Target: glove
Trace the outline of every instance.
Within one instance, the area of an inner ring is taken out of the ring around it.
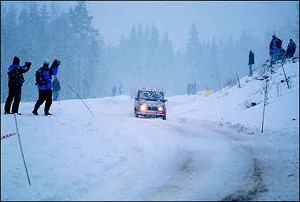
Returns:
[[[59,66],[60,64],[60,60],[59,62],[56,58],[53,62],[54,67],[55,66]]]
[[[31,64],[33,63],[30,62],[25,62],[25,65],[23,66],[30,68]]]

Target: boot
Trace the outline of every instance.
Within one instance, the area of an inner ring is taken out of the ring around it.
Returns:
[[[45,116],[52,115],[51,113],[47,112],[45,112]]]
[[[35,110],[34,110],[31,112],[35,115],[38,115],[38,112]]]

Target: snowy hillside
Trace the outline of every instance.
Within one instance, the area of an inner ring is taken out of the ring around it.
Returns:
[[[275,74],[269,75],[267,104],[265,108],[264,132],[261,133],[265,80],[261,81],[248,77],[241,78],[241,87],[226,88],[207,97],[202,93],[195,96],[176,96],[167,98],[167,120],[157,119],[135,118],[133,114],[133,100],[128,96],[107,97],[100,99],[85,99],[95,116],[91,115],[80,100],[66,100],[53,103],[51,109],[52,116],[33,116],[31,112],[35,102],[21,102],[19,110],[22,114],[17,119],[21,141],[32,185],[29,186],[21,155],[17,135],[1,140],[1,200],[299,200],[299,62],[284,64],[285,73],[290,79],[291,89],[287,88],[281,65],[275,65]],[[1,136],[16,132],[14,116],[1,114]],[[256,71],[253,77],[262,78]],[[42,105],[39,112],[41,115],[44,106]]]

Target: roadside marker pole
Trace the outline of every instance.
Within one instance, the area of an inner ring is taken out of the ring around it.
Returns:
[[[286,76],[285,69],[284,71],[283,63],[281,63],[281,66],[283,70],[285,78],[287,85],[288,89],[290,89],[289,82]]]
[[[261,133],[263,133],[264,121],[265,108],[266,104],[267,91],[267,87],[268,79],[267,77],[266,82],[265,93],[264,98],[263,113],[262,126]]]
[[[93,117],[95,117],[91,110],[90,109],[87,105],[83,100],[79,94],[68,84],[67,84],[70,89],[77,95],[84,104]]]
[[[14,113],[14,115],[16,127],[17,132],[18,136],[19,144],[22,156],[25,169],[27,176],[28,181],[30,186],[31,186],[31,183],[27,168],[25,159],[23,151],[20,137],[18,129],[17,121],[16,117],[16,113]]]
[[[238,83],[238,87],[241,88],[240,82],[237,72],[236,75]]]

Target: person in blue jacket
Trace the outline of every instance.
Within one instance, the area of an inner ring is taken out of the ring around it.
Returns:
[[[58,66],[60,65],[60,61],[58,61],[55,59],[52,64],[50,68],[49,69],[49,64],[48,60],[44,60],[43,66],[36,71],[36,85],[38,85],[39,92],[39,96],[37,101],[32,112],[34,115],[38,115],[38,110],[41,105],[45,102],[44,112],[45,116],[52,115],[49,111],[52,103],[52,94],[51,83],[52,75],[56,75],[58,71]]]
[[[274,35],[273,34],[272,39],[269,46],[269,52],[271,59],[271,64],[273,64],[277,61],[281,59],[281,55],[280,51],[282,48],[282,40],[278,38]]]
[[[54,79],[52,82],[53,99],[53,101],[57,101],[59,96],[59,92],[61,89],[59,80],[58,80],[56,75],[55,74]]]
[[[25,73],[30,69],[31,63],[32,62],[25,62],[24,66],[19,65],[20,61],[20,60],[16,55],[13,59],[13,63],[9,66],[8,71],[8,86],[9,90],[7,99],[6,100],[4,110],[4,114],[11,114],[16,113],[20,115],[22,115],[17,111],[19,110],[19,106],[21,99],[21,90],[22,86],[25,81],[24,76],[23,78],[23,73]],[[12,102],[13,102],[12,109],[12,111],[10,111]]]

